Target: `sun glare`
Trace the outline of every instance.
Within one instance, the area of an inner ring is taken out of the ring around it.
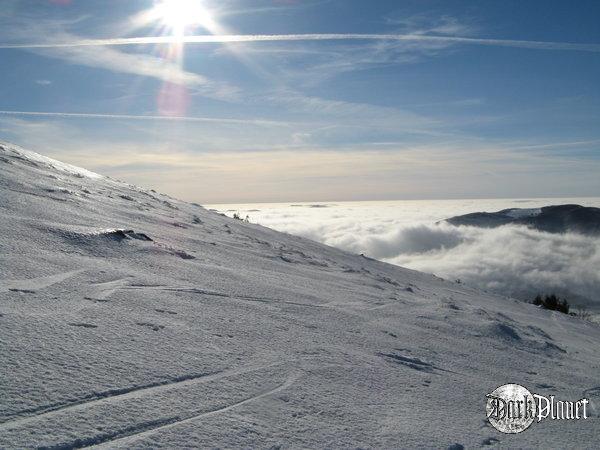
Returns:
[[[174,36],[183,36],[187,28],[197,26],[201,26],[210,31],[214,28],[214,21],[209,10],[204,7],[201,0],[162,0],[153,8],[153,14],[166,28],[170,29]]]
[[[226,34],[224,29],[216,20],[216,10],[212,11],[206,4],[209,0],[155,0],[152,7],[137,14],[131,18],[131,28],[130,32],[151,27],[153,34],[170,38],[165,42],[157,45],[155,51],[166,63],[174,65],[183,71],[185,55],[185,36],[199,31],[203,34]],[[157,112],[162,116],[185,116],[191,101],[191,95],[185,82],[178,81],[174,76],[174,80],[165,80],[157,95]]]

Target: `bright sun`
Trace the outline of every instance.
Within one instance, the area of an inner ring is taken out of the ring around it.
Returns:
[[[163,0],[155,6],[153,10],[153,15],[161,22],[172,31],[173,35],[178,36],[184,36],[186,28],[196,25],[200,25],[210,31],[215,25],[210,12],[202,4],[202,0]]]

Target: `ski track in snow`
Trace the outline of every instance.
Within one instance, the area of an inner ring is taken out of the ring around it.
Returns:
[[[256,401],[284,390],[290,387],[294,383],[298,376],[297,374],[291,374],[286,381],[274,388],[271,388],[230,405],[186,417],[178,417],[148,424],[144,424],[113,434],[88,439],[83,445],[75,444],[76,445],[68,444],[65,448],[84,448],[104,444],[114,445],[118,440],[120,445],[124,445],[157,432],[196,421],[199,419],[221,414],[246,404]]]
[[[255,371],[276,365],[276,363],[263,363],[254,363],[237,369],[233,369],[210,373],[186,375],[145,385],[113,389],[106,391],[92,394],[76,400],[59,404],[43,406],[32,410],[21,411],[4,421],[0,423],[0,431],[22,426],[35,421],[69,411],[80,410],[101,404],[106,404],[159,393],[200,383],[204,383]]]

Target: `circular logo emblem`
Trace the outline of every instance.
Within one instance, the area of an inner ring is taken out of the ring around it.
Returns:
[[[536,412],[536,406],[533,395],[523,386],[516,384],[506,384],[495,389],[492,393],[487,395],[486,411],[489,422],[500,432],[512,434],[521,432],[528,428],[534,420]]]

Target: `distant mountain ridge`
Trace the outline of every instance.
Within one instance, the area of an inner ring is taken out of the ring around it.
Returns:
[[[588,235],[600,235],[600,208],[589,207],[573,204],[563,204],[530,209],[514,208],[506,209],[495,212],[478,212],[452,217],[444,221],[453,225],[465,225],[488,228],[492,228],[509,224],[524,225],[542,231],[554,233],[576,232]]]

